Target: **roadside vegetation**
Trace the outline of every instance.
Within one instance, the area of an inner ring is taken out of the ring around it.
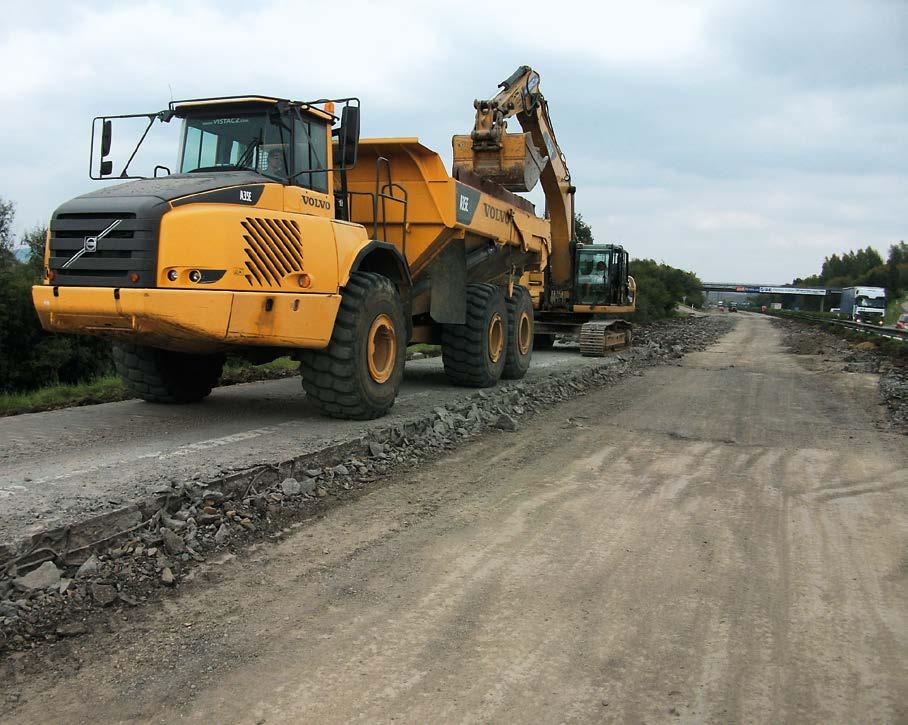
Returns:
[[[891,325],[895,323],[903,309],[902,304],[908,300],[908,243],[901,241],[890,246],[886,262],[878,252],[870,246],[863,249],[846,252],[840,255],[834,254],[825,258],[819,274],[793,280],[793,286],[841,287],[860,286],[882,287],[886,289],[888,302],[884,323]]]

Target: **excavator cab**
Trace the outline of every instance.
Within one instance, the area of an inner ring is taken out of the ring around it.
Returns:
[[[597,306],[623,304],[627,295],[627,253],[622,247],[614,245],[588,245],[578,244],[575,252],[574,299],[576,304]]]

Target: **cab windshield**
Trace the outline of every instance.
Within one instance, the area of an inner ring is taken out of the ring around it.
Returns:
[[[883,310],[886,308],[886,302],[884,298],[858,297],[857,300],[856,306]]]
[[[295,117],[288,112],[278,113],[265,109],[258,111],[192,114],[184,119],[179,169],[181,173],[223,171],[248,169],[284,183],[292,183],[327,192],[327,145],[326,124],[309,117]]]
[[[609,272],[611,265],[612,251],[579,250],[578,254],[577,275],[577,300],[579,304],[607,304],[610,298],[609,291]]]

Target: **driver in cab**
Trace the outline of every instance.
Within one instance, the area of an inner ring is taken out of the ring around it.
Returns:
[[[268,152],[265,173],[275,177],[286,178],[287,174],[283,158],[283,151],[280,149],[273,149]]]

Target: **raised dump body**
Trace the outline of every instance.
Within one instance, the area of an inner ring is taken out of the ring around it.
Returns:
[[[536,216],[534,206],[526,200],[476,176],[464,173],[461,181],[449,175],[439,155],[413,138],[378,138],[360,140],[358,163],[347,174],[347,196],[350,221],[363,225],[372,237],[392,244],[405,258],[413,281],[412,312],[414,316],[430,312],[432,323],[461,322],[464,317],[455,310],[464,299],[463,282],[507,282],[510,274],[516,279],[526,269],[540,271],[545,268],[550,254],[550,226],[548,221]]]

